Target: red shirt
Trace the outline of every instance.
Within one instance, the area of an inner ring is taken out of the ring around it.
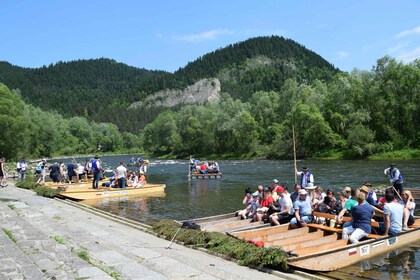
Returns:
[[[271,196],[265,199],[263,199],[261,207],[269,207],[270,203],[274,202],[274,198]]]

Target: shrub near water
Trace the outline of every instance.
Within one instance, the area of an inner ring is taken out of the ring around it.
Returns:
[[[192,245],[198,247],[204,247],[210,252],[220,254],[228,258],[231,258],[237,260],[239,264],[246,266],[254,266],[263,267],[265,266],[274,267],[281,270],[287,270],[287,255],[278,247],[267,248],[257,247],[255,245],[233,237],[228,236],[224,234],[215,232],[209,232],[191,229],[180,229],[180,225],[171,220],[162,220],[162,221],[155,223],[152,228],[155,232],[169,240],[179,231],[176,236],[176,240],[182,242],[186,245]]]
[[[20,188],[29,189],[35,191],[38,195],[50,198],[56,197],[55,196],[61,191],[47,187],[33,182],[23,181],[25,182],[20,182],[16,183],[16,186]]]

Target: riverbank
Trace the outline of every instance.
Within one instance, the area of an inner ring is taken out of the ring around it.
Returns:
[[[0,279],[192,279],[304,279],[302,275],[260,271],[246,267],[240,266],[233,262],[176,244],[169,245],[169,241],[157,237],[149,233],[149,226],[124,219],[96,209],[55,199],[49,199],[35,195],[32,191],[17,188],[9,181],[9,186],[0,190],[0,220],[2,227],[0,234]]]

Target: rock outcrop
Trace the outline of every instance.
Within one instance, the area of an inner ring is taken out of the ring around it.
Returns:
[[[159,91],[149,96],[143,101],[135,102],[128,107],[132,109],[145,106],[160,107],[160,106],[167,107],[172,107],[178,105],[183,105],[194,104],[201,105],[209,101],[216,102],[220,102],[221,86],[220,81],[216,77],[211,79],[203,79],[199,81],[194,84],[189,86],[182,90],[167,89]]]

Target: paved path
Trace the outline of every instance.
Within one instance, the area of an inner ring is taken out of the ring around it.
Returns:
[[[0,230],[0,279],[137,279],[254,279],[304,279],[297,275],[276,273],[272,274],[241,266],[234,263],[198,250],[191,249],[174,243],[167,249],[169,242],[144,231],[141,226],[137,228],[122,224],[114,220],[93,213],[94,209],[84,210],[59,200],[37,196],[34,192],[16,188],[10,182],[8,187],[0,189],[0,221],[2,230]]]

